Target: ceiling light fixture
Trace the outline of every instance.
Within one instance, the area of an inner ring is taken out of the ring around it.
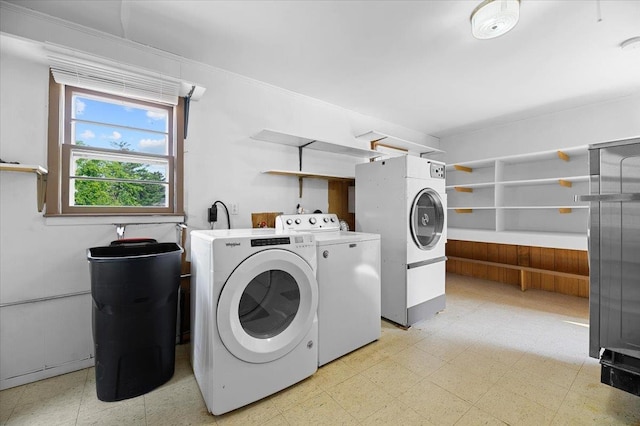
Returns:
[[[478,39],[489,39],[497,37],[504,34],[514,28],[518,21],[519,17],[519,12],[520,0],[485,0],[475,8],[470,17],[473,36]]]

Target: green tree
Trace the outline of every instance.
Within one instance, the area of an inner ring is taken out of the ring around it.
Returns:
[[[165,186],[157,183],[138,183],[75,179],[74,205],[89,206],[165,206]],[[149,170],[149,166],[141,163],[125,162],[97,159],[77,159],[76,176],[112,179],[120,179],[153,182],[164,181],[165,177],[162,172]],[[119,151],[129,151],[130,144],[124,141],[112,142],[112,146]],[[77,141],[75,145],[84,145],[83,141]]]

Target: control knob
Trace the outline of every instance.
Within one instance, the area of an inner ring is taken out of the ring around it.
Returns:
[[[295,223],[298,224],[302,223],[301,222],[301,219],[297,218],[296,220],[295,218]]]
[[[310,217],[309,220],[310,224],[312,225],[316,224],[316,220],[317,221],[315,217]]]
[[[332,221],[330,222],[335,222],[335,218],[333,217],[332,216],[330,220]]]
[[[293,221],[292,219],[287,219],[286,222],[287,225],[292,225]]]
[[[326,223],[330,222],[328,221],[330,220],[326,217],[322,220]]]

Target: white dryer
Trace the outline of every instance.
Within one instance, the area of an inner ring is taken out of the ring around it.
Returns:
[[[316,278],[316,248],[314,236],[310,234],[276,235],[275,230],[229,230],[193,231],[191,235],[191,254],[193,279],[191,292],[192,362],[195,376],[209,411],[218,415],[248,404],[279,391],[310,376],[318,369],[318,333],[317,318],[318,290]]]
[[[443,310],[445,306],[445,269],[446,217],[445,164],[427,159],[411,156],[402,156],[356,165],[356,231],[381,234],[382,316],[403,326],[410,326]]]
[[[380,235],[367,233],[341,231],[337,214],[302,214],[300,215],[281,215],[276,218],[276,229],[285,232],[312,232],[316,238],[318,265],[317,274],[319,295],[318,314],[319,338],[318,336],[319,367],[378,339],[381,333],[381,316]]]

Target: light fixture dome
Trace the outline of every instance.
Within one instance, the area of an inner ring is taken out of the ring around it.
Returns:
[[[476,7],[470,17],[473,36],[479,39],[489,39],[497,37],[504,34],[512,29],[517,23],[519,19],[519,10],[520,0],[484,0],[481,4]]]

